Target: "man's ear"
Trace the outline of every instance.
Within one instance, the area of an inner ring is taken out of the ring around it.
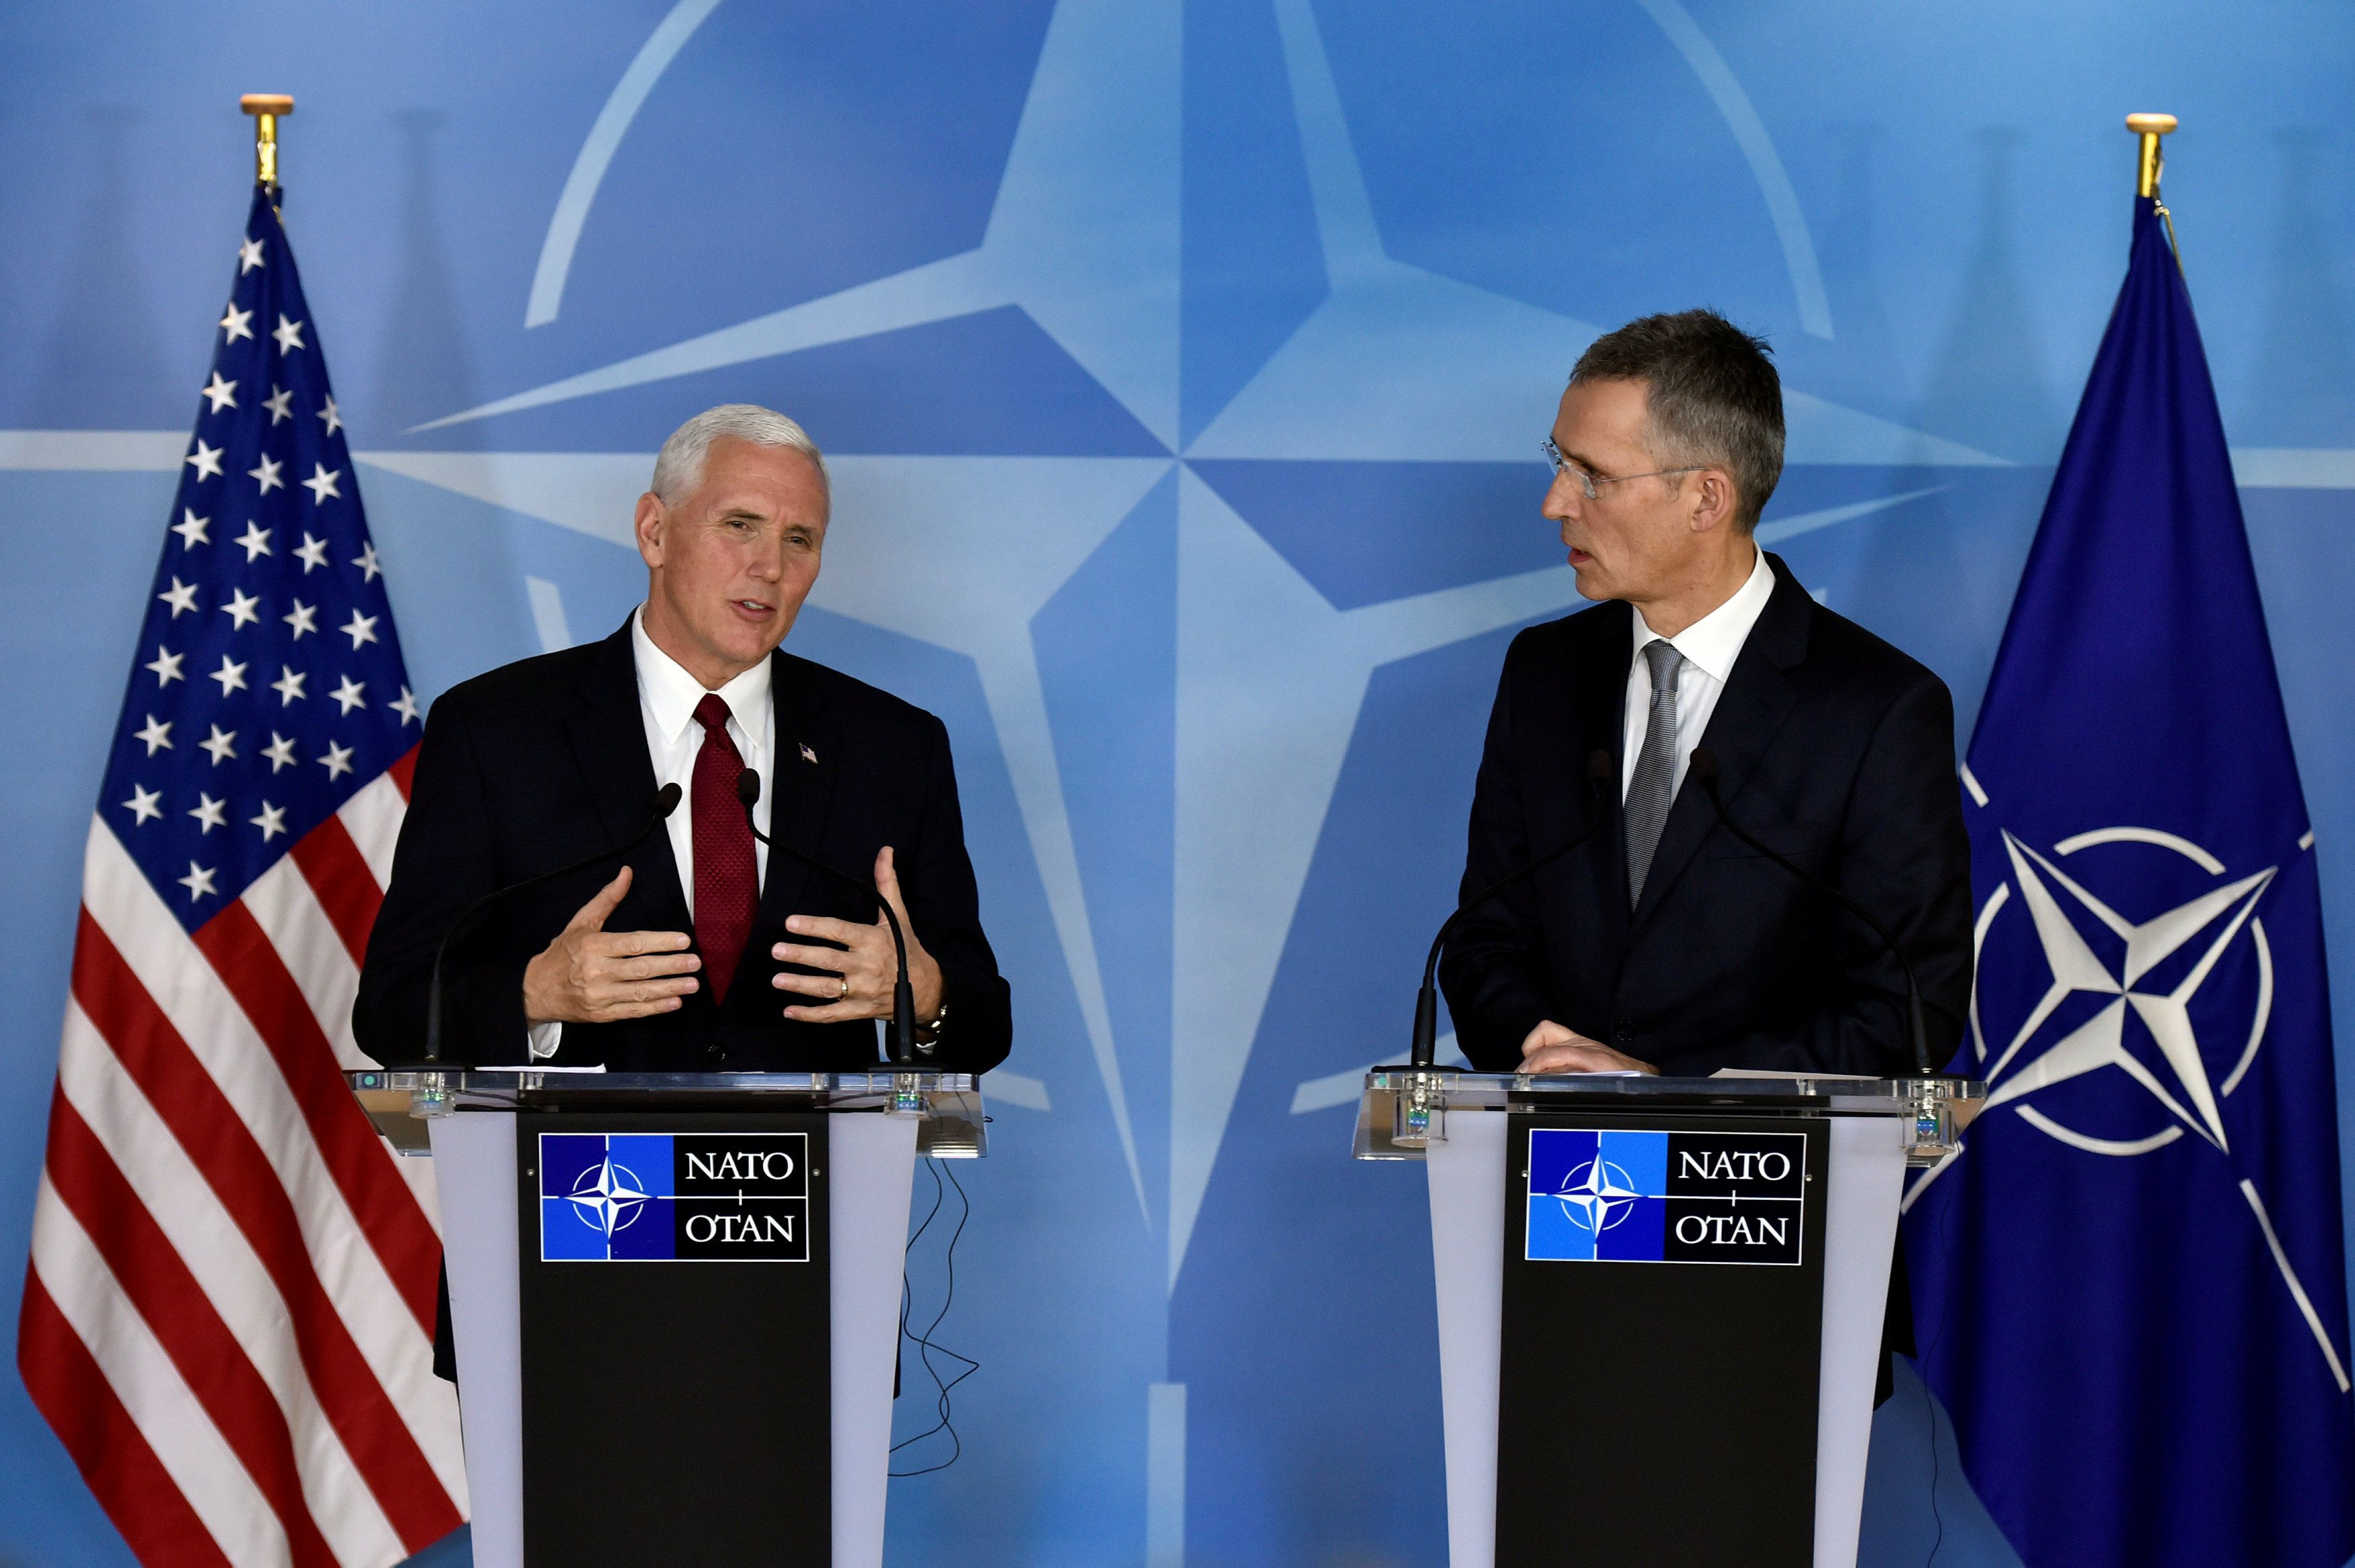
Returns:
[[[663,501],[650,490],[639,497],[635,508],[634,532],[642,558],[649,567],[659,567],[663,563],[663,531],[666,514]]]
[[[1696,472],[1695,498],[1689,525],[1696,533],[1733,528],[1738,497],[1730,476],[1719,469],[1708,468]]]

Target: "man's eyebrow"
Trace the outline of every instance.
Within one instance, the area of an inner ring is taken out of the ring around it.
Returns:
[[[1608,471],[1581,452],[1562,448],[1557,442],[1557,449],[1566,460],[1589,472],[1599,476]]]
[[[764,524],[775,518],[775,514],[754,507],[741,504],[723,508],[713,514],[713,523],[723,524],[738,521]],[[820,525],[790,519],[780,520],[780,527],[786,532],[798,531],[818,533]]]

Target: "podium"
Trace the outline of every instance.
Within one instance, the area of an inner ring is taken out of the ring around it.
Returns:
[[[1427,1172],[1438,1308],[1450,1562],[1454,1568],[1657,1568],[1739,1563],[1749,1568],[1852,1568],[1857,1554],[1873,1399],[1903,1171],[1946,1157],[1982,1095],[1965,1080],[1499,1075],[1396,1067],[1369,1072],[1355,1134],[1358,1159],[1423,1160]]]
[[[982,1099],[970,1075],[934,1073],[616,1074],[468,1070],[347,1074],[369,1117],[403,1153],[432,1155],[436,1169],[477,1568],[640,1568],[647,1563],[776,1563],[880,1568],[906,1234],[914,1157],[977,1158],[986,1151]]]

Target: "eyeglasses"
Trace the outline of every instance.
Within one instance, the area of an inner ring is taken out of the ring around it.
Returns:
[[[1634,479],[1671,476],[1702,471],[1699,466],[1687,467],[1620,476],[1599,476],[1589,471],[1562,453],[1553,439],[1550,436],[1541,442],[1541,450],[1557,477],[1566,473],[1574,476],[1585,499],[1599,499],[1597,485],[1624,482]]]

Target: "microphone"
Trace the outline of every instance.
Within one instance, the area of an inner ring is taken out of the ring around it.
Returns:
[[[1445,945],[1467,914],[1498,894],[1583,844],[1609,820],[1608,795],[1614,768],[1609,752],[1598,747],[1588,758],[1587,773],[1595,805],[1594,821],[1567,842],[1518,869],[1462,902],[1443,924],[1429,948],[1417,1002],[1409,1064],[1418,1070],[1433,1066],[1437,1010],[1435,970]]]
[[[1904,948],[1882,924],[1848,894],[1807,871],[1750,834],[1730,818],[1721,796],[1718,761],[1709,749],[1697,747],[1690,755],[1688,772],[1701,786],[1721,822],[1734,837],[1781,866],[1806,885],[1828,896],[1868,926],[1901,965],[1907,989],[1909,1033],[1918,1075],[1925,1079],[1939,1076],[1931,1058],[1924,1008],[1913,964]]]
[[[847,874],[791,845],[778,843],[760,829],[753,810],[762,788],[756,769],[747,767],[739,773],[734,788],[752,834],[761,843],[781,850],[805,865],[875,898],[890,929],[897,956],[897,976],[894,988],[890,1060],[896,1064],[913,1065],[917,1059],[915,1012],[905,938],[898,915],[871,881]]]
[[[647,821],[627,842],[569,864],[491,891],[474,900],[458,916],[437,947],[429,983],[424,1063],[399,1065],[412,1070],[432,1070],[440,1065],[442,1026],[442,976],[444,958],[450,944],[492,905],[506,897],[633,853],[674,812],[684,794],[679,785],[671,782],[658,791]]]

